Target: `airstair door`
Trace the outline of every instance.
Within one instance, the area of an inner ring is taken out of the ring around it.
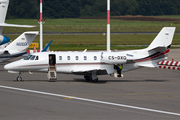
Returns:
[[[48,75],[47,75],[49,80],[56,80],[57,79],[56,66],[56,55],[54,54],[49,54],[49,68]]]

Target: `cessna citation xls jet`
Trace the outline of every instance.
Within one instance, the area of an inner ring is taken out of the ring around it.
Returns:
[[[83,75],[86,80],[97,81],[98,81],[98,75],[110,75],[116,77],[117,77],[117,71],[115,66],[118,65],[122,65],[122,71],[125,72],[143,67],[157,67],[157,63],[163,60],[167,59],[167,54],[169,53],[171,45],[175,30],[175,27],[164,27],[149,46],[147,48],[138,50],[132,50],[120,52],[108,52],[104,51],[96,52],[85,52],[87,51],[81,52],[47,52],[35,53],[28,56],[23,59],[10,63],[4,66],[4,69],[9,70],[10,73],[20,73],[16,80],[22,80],[21,76],[23,72],[44,72],[48,73],[48,78],[51,79],[56,79],[56,73]]]

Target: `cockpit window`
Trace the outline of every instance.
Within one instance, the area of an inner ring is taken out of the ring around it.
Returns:
[[[28,60],[33,56],[31,55],[30,55],[26,57],[25,56],[24,60]]]
[[[30,60],[34,60],[36,56],[32,56],[30,59]]]
[[[34,55],[30,55],[26,57],[25,56],[24,60],[39,60],[39,57]]]

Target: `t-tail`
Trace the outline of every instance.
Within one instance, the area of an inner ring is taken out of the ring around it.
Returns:
[[[29,27],[27,28],[36,27],[34,26],[27,25],[23,25],[9,24],[5,23],[6,16],[8,8],[9,2],[9,0],[0,0],[0,45],[6,44],[6,43],[10,42],[10,38],[6,36],[4,36],[2,35],[3,29],[3,27]]]
[[[27,50],[29,46],[37,35],[38,35],[39,32],[37,31],[33,32],[25,32],[22,34],[17,38],[10,44],[5,48],[5,51],[8,51],[9,54],[13,54],[21,51],[25,51]]]
[[[5,20],[8,8],[9,2],[9,0],[0,0],[0,34],[2,34],[2,31],[4,26],[13,27],[36,27],[34,26],[27,25],[23,25],[9,24],[5,23]]]
[[[157,62],[159,62],[163,60],[167,59],[167,56],[170,50],[171,45],[175,31],[175,27],[164,27],[152,42],[146,49],[143,50],[147,51],[147,55],[144,57],[136,60],[137,63],[139,63],[139,66],[150,67],[157,67]]]

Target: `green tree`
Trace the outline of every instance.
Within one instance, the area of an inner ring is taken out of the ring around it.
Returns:
[[[34,18],[37,18],[39,12],[38,11],[37,0],[22,0],[24,1],[20,0],[10,0],[9,5],[7,17],[10,18],[32,18],[30,19]]]
[[[81,0],[80,5],[81,3],[80,16],[95,16],[95,14],[96,12],[100,12],[98,11],[97,11],[95,12],[94,7],[97,2],[99,2],[99,0]],[[103,1],[105,0],[101,0]]]
[[[74,18],[79,17],[80,13],[80,0],[53,0],[55,1],[50,0],[46,0],[46,2],[45,0],[43,4],[44,16],[47,18]]]
[[[106,17],[107,13],[107,0],[43,0],[43,18],[76,18],[82,16],[91,16]],[[111,6],[111,16],[128,15],[178,15],[180,12],[180,0],[128,0],[110,0]],[[7,18],[28,18],[35,19],[39,18],[39,4],[40,0],[10,0],[10,4],[8,10]]]
[[[176,15],[180,13],[180,1],[178,0],[172,0],[174,1],[170,0],[137,0],[139,7],[138,12],[135,14],[148,15]]]
[[[169,15],[173,15],[171,14],[176,15],[180,14],[180,1],[178,0],[172,0],[174,1],[168,0],[163,0],[162,3],[163,3],[162,6],[161,6],[164,12],[164,14]]]
[[[138,8],[138,2],[137,4],[136,0],[111,0],[111,15],[115,16],[124,15],[132,15],[136,14],[136,12]]]

